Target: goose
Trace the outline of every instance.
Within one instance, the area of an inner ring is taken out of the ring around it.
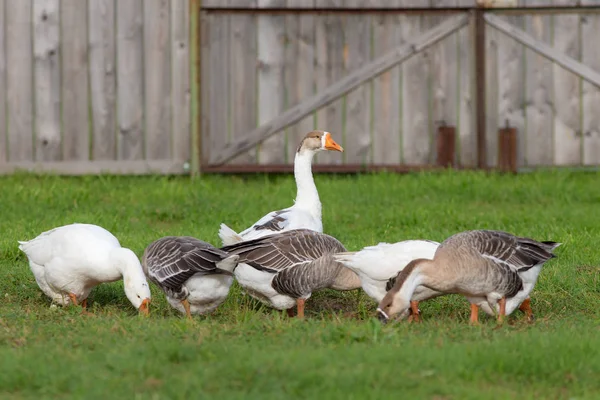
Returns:
[[[239,255],[238,265],[234,272],[236,280],[249,295],[267,305],[280,310],[287,310],[288,316],[292,316],[292,306],[297,305],[297,318],[304,318],[304,304],[314,291],[326,288],[343,291],[360,288],[360,280],[356,274],[333,259],[333,253],[346,251],[343,245],[334,237],[308,229],[298,229],[271,235],[223,247],[222,249],[230,254]]]
[[[166,236],[154,241],[145,249],[142,259],[142,265],[144,272],[150,281],[157,285],[166,295],[168,303],[174,308],[191,319],[193,314],[200,315],[210,313],[226,300],[233,278],[233,271],[237,265],[238,256],[229,254],[215,247],[208,243],[189,236]]]
[[[324,150],[343,152],[343,148],[333,140],[330,132],[322,131],[313,131],[308,133],[297,148],[294,163],[294,174],[297,187],[297,193],[293,206],[266,214],[250,227],[238,234],[224,223],[220,225],[219,236],[224,246],[247,240],[255,239],[272,234],[295,229],[309,229],[323,233],[321,216],[322,212],[321,204],[311,169],[312,161],[315,154]]]
[[[28,241],[19,241],[19,248],[27,256],[31,270],[39,287],[45,295],[51,298],[53,302],[63,306],[71,305],[81,305],[84,312],[87,305],[87,299],[92,289],[101,283],[112,282],[123,279],[125,294],[134,307],[142,314],[147,314],[151,296],[150,290],[139,260],[133,251],[122,247],[116,237],[105,229],[97,225],[74,223],[49,230]]]
[[[454,293],[465,295],[471,304],[471,324],[478,324],[478,308],[487,302],[491,310],[497,310],[498,321],[502,322],[505,316],[519,306],[520,302],[528,298],[543,264],[555,256],[551,251],[561,244],[554,242],[539,242],[529,238],[519,237],[503,231],[483,230],[474,230],[455,234],[441,243],[432,260],[422,259],[412,260],[401,272],[394,285],[382,299],[377,310],[379,318],[384,322],[394,315],[403,312],[408,308],[415,289],[421,285],[446,294]],[[533,269],[538,271],[529,275],[523,275],[528,271]],[[531,279],[535,273],[535,280]]]

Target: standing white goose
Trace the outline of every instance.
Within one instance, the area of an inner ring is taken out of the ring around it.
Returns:
[[[297,187],[297,193],[294,205],[288,208],[268,213],[250,227],[238,234],[226,225],[221,223],[219,235],[224,246],[243,241],[254,239],[284,231],[296,229],[309,229],[319,232],[323,232],[322,221],[322,207],[312,173],[312,162],[314,155],[323,150],[331,150],[343,152],[343,148],[333,140],[329,132],[321,131],[313,131],[308,133],[298,147],[294,162],[294,174]]]
[[[533,288],[533,284],[526,286],[521,275],[529,270],[540,267],[547,261],[556,256],[550,252],[560,244],[553,242],[540,242],[527,238],[518,237],[505,232],[485,230],[476,230],[455,234],[444,241],[437,250],[433,260],[421,259],[413,260],[402,270],[393,287],[380,302],[378,312],[380,319],[387,321],[391,316],[403,312],[408,308],[415,289],[421,285],[446,294],[454,293],[465,295],[471,303],[471,323],[478,323],[478,307],[487,302],[492,310],[498,310],[498,320],[502,321],[507,312],[507,300],[513,311],[519,305],[519,301],[526,299]]]
[[[38,285],[42,291],[56,303],[65,306],[69,304],[86,306],[89,294],[94,287],[101,283],[123,279],[125,294],[134,307],[144,314],[148,314],[148,307],[151,297],[150,290],[138,258],[132,250],[122,248],[117,238],[105,229],[96,225],[74,223],[44,232],[30,241],[20,241],[19,249],[25,253],[29,260],[29,264]]]
[[[236,279],[249,295],[274,308],[287,311],[291,317],[291,308],[296,304],[299,319],[304,317],[304,304],[314,291],[326,288],[337,290],[352,290],[360,287],[360,280],[356,274],[339,263],[333,260],[333,253],[345,251],[344,246],[336,239],[328,235],[306,229],[288,231],[224,247],[221,249],[240,256],[238,265],[234,272]]]
[[[184,236],[167,236],[152,242],[145,250],[142,260],[142,264],[144,271],[150,280],[156,284],[167,296],[167,300],[171,306],[191,318],[192,314],[203,314],[210,313],[225,301],[233,280],[232,273],[237,264],[238,256],[229,254],[207,243],[192,237]]]

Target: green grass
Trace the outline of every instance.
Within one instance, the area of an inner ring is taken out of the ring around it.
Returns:
[[[0,399],[41,398],[129,398],[157,399],[212,398],[445,399],[564,398],[591,399],[600,397],[600,173],[545,172],[515,176],[467,172],[450,172],[438,174],[331,176],[316,176],[323,206],[325,232],[339,238],[350,251],[383,241],[424,238],[440,241],[457,231],[479,228],[500,229],[542,240],[562,241],[557,258],[545,265],[531,299],[537,321],[528,325],[518,310],[502,328],[481,313],[482,326],[468,326],[469,304],[460,296],[447,296],[420,304],[424,321],[420,324],[399,323],[382,326],[374,317],[375,304],[361,292],[319,292],[307,302],[306,321],[291,319],[242,295],[235,284],[228,299],[213,315],[187,321],[168,306],[162,294],[153,286],[151,317],[141,318],[126,299],[120,282],[100,286],[90,294],[91,316],[81,315],[76,308],[52,308],[37,286],[16,241],[31,238],[45,230],[72,222],[96,223],[108,229],[140,256],[148,243],[164,235],[192,235],[218,245],[218,224],[224,221],[237,231],[248,226],[268,211],[289,206],[296,194],[292,176],[204,177],[199,180],[157,177],[98,177],[66,178],[22,175],[0,178]]]

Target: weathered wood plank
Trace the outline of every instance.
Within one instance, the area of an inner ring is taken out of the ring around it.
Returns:
[[[430,64],[427,59],[430,55],[430,48],[406,61],[403,65],[402,101],[403,107],[403,159],[405,163],[421,165],[430,163],[433,154],[430,128],[429,91]],[[420,36],[427,28],[429,23],[428,18],[422,15],[408,16],[405,22],[401,24],[404,37],[411,38]],[[411,0],[406,0],[404,3],[407,7],[415,3]]]
[[[600,165],[600,87],[594,85],[584,80],[582,97],[583,117],[583,163],[586,165]],[[581,30],[582,62],[587,66],[597,71],[600,71],[600,48],[597,43],[598,32],[600,32],[600,15],[591,13],[582,17],[581,26]]]
[[[506,123],[517,129],[517,163],[519,167],[525,165],[526,147],[526,139],[525,110],[524,106],[525,100],[525,81],[523,65],[524,47],[511,38],[500,32],[494,32],[494,30],[487,30],[495,33],[498,46],[498,90],[494,92],[491,88],[489,93],[497,93],[497,118],[496,125],[489,131],[488,142],[492,148],[488,147],[488,156],[490,160],[489,166],[495,166],[498,153],[498,128],[505,127]],[[524,16],[506,16],[502,20],[516,27],[524,27]],[[488,65],[492,64],[491,60]]]
[[[259,65],[258,72],[258,124],[263,124],[279,115],[284,110],[285,90],[283,71],[285,52],[285,15],[258,15],[258,61]],[[260,144],[258,154],[258,161],[262,164],[283,163],[285,158],[285,141],[281,132]],[[285,0],[258,0],[258,7],[276,7],[285,6]]]
[[[33,160],[33,72],[32,32],[31,28],[32,18],[32,0],[5,2],[6,40],[7,95],[6,93],[7,103],[9,161],[28,161]]]
[[[582,162],[581,146],[581,129],[580,78],[556,64],[553,64],[553,70],[554,128],[554,165],[576,165]],[[579,15],[573,14],[557,14],[553,17],[553,48],[577,60],[580,55],[579,30]],[[578,1],[572,0],[555,0],[555,5],[572,6]]]
[[[7,137],[6,103],[6,67],[5,32],[6,23],[5,18],[5,0],[0,0],[0,163],[6,162],[8,158]]]
[[[241,138],[243,134],[257,127],[257,61],[258,57],[257,50],[257,16],[248,14],[237,13],[230,16],[230,41],[231,51],[229,64],[231,81],[230,88],[231,130],[227,143]],[[256,149],[252,149],[232,160],[231,163],[240,164],[251,164],[256,162]]]
[[[61,38],[62,60],[62,105],[63,143],[63,160],[89,160],[90,152],[89,110],[88,97],[88,54],[87,31],[87,3],[79,0],[61,0]]]
[[[285,58],[285,83],[287,91],[286,102],[286,109],[296,105],[314,93],[315,34],[315,21],[318,17],[308,14],[286,15],[287,42]],[[315,114],[311,114],[286,130],[287,144],[287,163],[293,163],[298,145],[306,134],[314,129],[315,119]],[[303,7],[307,5],[314,6],[314,0],[287,0],[288,7]]]
[[[431,77],[430,106],[431,110],[430,127],[434,131],[429,134],[434,137],[432,143],[436,143],[437,133],[437,128],[441,125],[457,126],[457,114],[459,109],[458,82],[458,66],[459,62],[457,37],[458,33],[454,33],[431,47],[429,60],[430,64]],[[434,0],[431,5],[437,8],[445,8],[458,7],[457,0]],[[429,17],[431,26],[434,26],[444,21],[448,17],[444,15]],[[434,151],[437,151],[436,146],[432,146]],[[455,158],[452,162],[457,162]]]
[[[208,160],[211,164],[214,159],[219,152],[223,151],[229,140],[229,86],[230,82],[228,65],[230,64],[229,59],[230,52],[229,45],[229,28],[230,16],[224,15],[213,14],[208,16],[209,41],[209,66],[208,87],[209,96],[207,100],[209,104],[209,141],[203,143],[209,147],[205,149]]]
[[[387,0],[345,0],[329,2],[326,0],[292,0],[285,3],[268,3],[257,6],[253,0],[235,0],[234,4],[223,0],[202,0],[202,8],[209,8],[221,9],[232,8],[245,8],[250,9],[254,8],[269,9],[275,8],[279,9],[286,8],[305,8],[326,9],[349,9],[372,8],[384,9],[389,8],[417,8],[421,9],[434,8],[445,8],[444,4],[433,1],[431,5],[428,0],[420,0],[405,4],[400,4]],[[458,0],[457,6],[464,7],[470,7],[475,6],[477,0]],[[484,0],[492,5],[495,3],[499,4],[506,3],[503,7],[516,3],[517,0],[502,0],[502,3],[498,0]]]
[[[60,38],[60,27],[59,0],[33,0],[33,24],[34,35],[33,39],[35,88],[35,160],[40,161],[52,161],[61,159],[61,128],[60,103],[61,99],[59,42]]]
[[[4,164],[0,164],[0,175],[11,174],[20,171],[25,171],[35,173],[50,173],[68,175],[120,174],[133,175],[158,174],[183,174],[187,173],[182,164],[176,160],[158,160],[118,161],[104,160],[102,161],[64,161],[34,162],[30,161],[12,162]]]
[[[344,36],[346,16],[337,14],[318,15],[315,27],[315,44],[317,49],[315,70],[316,88],[317,95],[326,87],[333,84],[346,75],[344,68],[345,40]],[[344,99],[340,98],[317,111],[315,125],[317,129],[331,132],[334,137],[344,148],[345,144],[344,125]],[[318,155],[315,159],[315,164],[339,164],[347,157],[345,152],[340,157],[327,154]],[[315,0],[316,7],[341,7],[342,0]]]
[[[525,84],[526,90],[525,101],[526,107],[525,111],[526,121],[526,162],[527,166],[548,165],[553,164],[553,122],[554,116],[552,104],[552,89],[553,83],[552,62],[541,55],[531,50],[526,50],[525,57]],[[525,17],[525,30],[535,38],[546,43],[550,43],[552,35],[551,26],[551,16],[541,14],[532,14]],[[535,0],[531,0],[533,5]]]
[[[371,153],[371,139],[370,118],[371,106],[370,102],[371,96],[371,85],[366,82],[347,94],[344,127],[344,162],[349,163],[368,163]],[[345,70],[347,74],[358,69],[369,62],[371,49],[371,35],[370,28],[371,16],[367,14],[351,14],[346,17],[345,44],[343,53]],[[356,1],[346,3],[357,5],[364,2]]]
[[[143,92],[143,72],[144,68],[143,59],[143,9],[141,0],[130,0],[126,1],[117,1],[116,15],[117,19],[117,85],[118,125],[117,154],[119,160],[134,160],[144,158],[143,133],[144,105]]]
[[[154,0],[143,4],[143,18],[144,72],[145,136],[145,159],[168,159],[171,155],[171,65],[170,42],[170,0]]]
[[[506,53],[502,51],[506,44],[501,41],[504,35],[491,28],[486,26],[485,38],[486,40],[486,94],[486,162],[488,167],[492,167],[496,166],[498,162],[497,158],[498,140],[497,130],[500,124],[499,121],[501,97],[500,92],[506,93],[506,88],[504,84],[502,89],[500,83],[510,83],[513,81],[502,82],[500,79],[499,63],[506,62],[505,56],[502,62],[500,57]],[[472,68],[473,73],[470,78],[471,97],[475,103],[477,99],[476,69],[475,42],[476,41],[472,40],[470,49],[472,57],[469,64]],[[476,165],[478,161],[477,146],[477,133],[476,122],[477,116],[473,115],[474,130],[473,159]],[[474,39],[476,32],[476,26],[475,21],[471,21],[469,28],[469,35]],[[478,111],[478,105],[474,104],[472,109],[476,114]],[[462,146],[462,131],[461,133],[461,148]]]
[[[475,126],[475,108],[472,84],[474,77],[474,56],[472,50],[474,45],[470,28],[466,27],[457,32],[458,50],[458,74],[457,93],[458,101],[457,106],[459,107],[458,114],[457,129],[458,143],[457,147],[458,151],[458,165],[465,167],[473,167],[477,165],[477,138]],[[489,48],[489,39],[486,44],[486,54]],[[486,124],[486,137],[489,130]],[[493,112],[497,115],[497,107]],[[492,62],[488,56],[487,62]],[[490,96],[488,96],[487,103]]]
[[[600,88],[600,73],[582,63],[575,60],[556,50],[542,41],[537,39],[520,29],[513,26],[497,16],[489,14],[485,14],[485,19],[491,26],[512,37],[529,48],[550,59],[570,71],[589,81]]]
[[[321,90],[315,95],[307,99],[300,104],[291,108],[276,118],[245,135],[244,140],[234,142],[215,158],[215,164],[220,165],[238,154],[252,147],[257,143],[303,118],[315,110],[328,104],[366,81],[375,77],[420,52],[424,49],[465,25],[469,19],[465,14],[450,18],[439,25],[413,38],[411,42],[396,48],[389,53],[376,59],[354,72],[347,75],[333,84]]]
[[[172,89],[171,95],[172,129],[172,159],[182,161],[189,160],[191,156],[190,146],[191,142],[190,87],[190,47],[189,0],[171,0],[170,10],[171,24],[171,69]]]
[[[92,128],[92,160],[107,160],[116,159],[116,69],[115,28],[115,3],[111,0],[89,0],[88,15],[89,29],[88,33],[89,47],[89,69]]]
[[[200,159],[201,167],[207,166],[210,162],[211,152],[211,143],[212,137],[210,129],[211,128],[210,119],[210,112],[212,109],[212,102],[210,101],[211,87],[211,83],[210,70],[211,66],[210,57],[212,25],[214,19],[204,12],[200,12],[199,18],[200,28],[200,70],[200,78],[201,82],[200,93],[201,100],[200,111],[201,115],[200,122],[200,144],[201,150]]]
[[[401,132],[400,123],[401,119],[400,90],[401,66],[389,70],[373,80],[373,107],[372,124],[373,156],[371,161],[380,164],[397,164],[401,162]],[[387,53],[395,47],[405,43],[406,39],[401,34],[400,16],[388,13],[384,13],[372,16],[373,36],[372,40],[373,48],[373,58],[379,57]],[[401,1],[387,3],[399,5]]]

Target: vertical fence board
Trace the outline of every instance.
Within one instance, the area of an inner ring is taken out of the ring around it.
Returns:
[[[144,76],[143,53],[143,9],[141,0],[129,0],[125,1],[117,1],[116,15],[117,19],[117,77],[118,131],[117,146],[118,160],[130,160],[143,159],[144,155],[143,140],[143,118],[144,112],[143,107],[144,101],[143,90]]]
[[[149,2],[144,2],[143,9],[144,80],[145,128],[145,159],[168,159],[171,154],[171,86],[170,23],[170,13],[169,0],[154,0]]]
[[[486,143],[486,161],[488,167],[493,167],[498,163],[497,156],[497,148],[498,144],[497,131],[499,124],[499,117],[502,115],[501,106],[506,99],[501,97],[501,91],[506,93],[506,83],[510,83],[514,80],[501,81],[500,76],[500,66],[501,60],[505,61],[505,57],[500,58],[505,54],[504,49],[507,43],[500,38],[502,34],[488,26],[485,27],[486,43],[486,80],[485,84],[486,88],[486,133],[485,137]],[[474,102],[478,98],[475,78],[476,70],[475,60],[472,60],[473,74],[470,78],[471,90]],[[476,166],[478,161],[477,150],[477,126],[475,132],[474,160]],[[469,27],[469,34],[474,36],[476,28],[473,20]],[[506,66],[503,64],[502,73],[506,73]],[[474,111],[479,113],[479,106],[475,106]],[[474,50],[475,44],[473,41],[470,51]]]
[[[230,43],[231,47],[230,62],[230,98],[231,130],[228,142],[241,138],[245,133],[257,127],[257,56],[257,20],[255,15],[239,13],[230,15]],[[251,150],[233,159],[230,164],[248,164],[256,162],[256,150]],[[257,5],[255,0],[249,1],[245,0],[244,4]]]
[[[92,131],[92,160],[108,160],[116,158],[116,83],[115,57],[116,53],[115,46],[115,3],[111,0],[89,0],[88,14],[89,56],[90,97],[91,105]]]
[[[581,129],[580,78],[553,62],[554,104],[554,165],[573,165],[581,163]],[[554,48],[575,59],[580,59],[579,26],[579,15],[573,14],[555,14],[553,18],[554,30],[553,34]],[[555,0],[555,4],[564,6],[573,5],[577,2],[573,0]]]
[[[412,57],[403,63],[403,81],[402,85],[403,93],[403,158],[406,163],[412,165],[421,165],[426,164],[430,161],[431,149],[429,118],[429,70],[430,64],[427,59],[430,55],[427,49]],[[403,36],[408,40],[417,36],[428,29],[428,18],[420,15],[407,17],[401,25],[403,30]],[[406,0],[402,3],[407,7],[411,5],[410,1]]]
[[[199,94],[201,98],[200,100],[201,104],[200,111],[201,115],[200,128],[200,144],[201,150],[200,158],[201,166],[210,164],[211,141],[214,136],[211,132],[210,113],[212,105],[210,101],[211,86],[210,71],[211,64],[210,51],[212,41],[211,37],[212,28],[211,24],[214,23],[214,18],[209,16],[204,12],[200,12],[199,19],[201,33],[200,48],[200,75],[201,85]]]
[[[471,31],[471,27],[467,26],[458,31],[458,47],[459,45],[458,66],[459,70],[457,92],[458,105],[459,109],[458,114],[457,129],[459,145],[457,147],[459,155],[459,162],[461,166],[468,167],[473,167],[477,165],[477,139],[475,125],[475,107],[472,84],[473,80],[472,75],[474,71],[473,65],[474,59],[472,52],[473,45]],[[489,46],[486,43],[486,53]]]
[[[6,105],[6,64],[5,41],[5,34],[6,22],[4,16],[5,3],[4,0],[0,0],[0,163],[3,163],[7,161],[8,154],[7,143],[7,136]]]
[[[372,123],[373,148],[371,161],[380,164],[397,164],[401,162],[400,119],[400,74],[401,67],[397,66],[373,80],[373,114],[371,119]],[[404,43],[402,39],[398,15],[383,13],[372,17],[373,33],[372,43],[373,47],[373,58],[379,57],[389,52],[394,48]],[[391,6],[399,5],[399,1],[387,3]]]
[[[309,14],[299,14],[286,16],[287,41],[284,72],[287,90],[286,97],[286,108],[290,108],[305,99],[314,94],[314,84],[315,40],[315,20],[316,16]],[[287,130],[287,163],[293,163],[297,148],[304,136],[314,128],[314,114],[306,117]],[[314,1],[305,0],[287,0],[288,7],[314,7]]]
[[[322,14],[316,17],[315,34],[315,39],[317,52],[315,68],[316,90],[318,92],[345,76],[344,67],[344,32],[345,16],[338,14]],[[341,98],[318,110],[316,125],[318,129],[331,132],[336,141],[343,141],[343,122],[345,98]],[[316,164],[338,164],[345,159],[346,155],[323,154],[316,156]],[[315,4],[319,7],[340,7],[340,0],[317,0]]]
[[[584,81],[583,86],[583,163],[587,165],[600,165],[600,89],[592,84]],[[582,50],[582,62],[597,71],[600,71],[600,48],[597,43],[598,32],[600,32],[600,15],[595,13],[592,13],[584,15],[581,26]]]
[[[224,148],[228,141],[228,122],[229,114],[228,109],[229,85],[230,81],[228,76],[229,54],[229,16],[225,15],[216,15],[214,14],[209,16],[209,41],[210,39],[209,72],[208,81],[209,97],[207,100],[209,107],[209,127],[210,141],[208,151],[208,156],[211,157],[215,155]]]
[[[35,148],[35,161],[55,161],[61,159],[61,132],[60,109],[61,94],[60,75],[60,56],[59,51],[60,27],[59,0],[33,0],[33,27],[34,33],[33,44],[34,48],[35,120],[36,143]]]
[[[437,127],[441,124],[451,125],[456,127],[457,122],[458,104],[457,98],[458,88],[458,52],[457,33],[453,33],[436,44],[433,45],[430,51],[430,55],[432,87],[430,92],[432,109],[430,126],[432,122],[434,129],[433,136],[435,139],[437,135]],[[434,0],[432,6],[435,7],[457,7],[457,0]],[[443,15],[431,17],[432,26],[435,26],[445,21],[448,17]],[[436,145],[432,147],[436,150]]]
[[[526,113],[526,132],[527,144],[526,163],[531,166],[540,165],[550,165],[553,161],[553,116],[552,93],[553,80],[552,73],[552,62],[534,51],[527,49],[525,53]],[[525,16],[526,26],[526,31],[534,37],[547,43],[551,43],[551,16],[542,14],[534,14]],[[531,4],[539,4],[539,1]]]
[[[87,30],[87,2],[78,0],[61,0],[61,7],[62,86],[62,106],[63,144],[63,160],[88,160],[90,147],[88,89],[88,63]]]
[[[366,82],[347,94],[344,127],[344,141],[345,161],[350,164],[367,163],[371,150],[370,117],[371,106],[370,101],[371,84]],[[346,17],[346,22],[344,56],[345,75],[358,69],[368,62],[370,58],[370,45],[371,39],[370,24],[371,16],[367,14],[352,14]]]
[[[191,132],[190,95],[191,91],[190,80],[190,55],[192,50],[189,41],[190,34],[189,17],[189,0],[171,0],[171,71],[172,87],[171,92],[172,138],[172,156],[174,160],[184,161],[190,160]]]
[[[271,15],[258,15],[258,61],[259,65],[258,72],[258,121],[259,125],[267,122],[284,111],[285,89],[283,71],[285,52],[285,15]],[[282,131],[259,144],[258,160],[260,164],[283,163],[285,156],[285,141]],[[285,0],[258,0],[258,7],[285,7]]]
[[[496,160],[498,151],[497,142],[498,128],[504,127],[507,121],[511,127],[517,128],[517,165],[524,166],[527,144],[527,134],[525,122],[525,87],[523,63],[524,47],[501,32],[495,32],[498,45],[498,80],[499,90],[495,92],[490,88],[490,93],[497,93],[498,108],[496,112],[498,116],[497,124],[489,134],[488,139],[490,143],[488,147],[488,158]],[[511,16],[504,18],[510,23],[522,29],[524,25],[524,16]]]

